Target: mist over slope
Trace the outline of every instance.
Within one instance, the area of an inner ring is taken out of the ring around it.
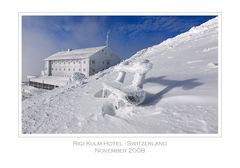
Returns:
[[[127,60],[133,64],[144,59],[148,59],[153,65],[152,69],[147,73],[143,88],[147,93],[146,100],[139,106],[134,106],[121,109],[115,116],[107,115],[102,116],[102,105],[113,100],[98,96],[102,89],[102,82],[112,82],[117,78],[117,73],[113,71],[114,66],[89,78],[84,85],[80,85],[74,84],[47,92],[27,99],[22,102],[22,129],[23,133],[217,133],[218,131],[218,18],[215,18],[203,24],[173,38],[156,45],[140,51]],[[126,74],[125,86],[131,84],[133,78],[133,74]]]

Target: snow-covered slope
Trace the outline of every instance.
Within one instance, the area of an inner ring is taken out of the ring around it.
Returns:
[[[88,79],[86,84],[82,85],[71,85],[38,95],[22,101],[22,129],[23,133],[217,133],[218,131],[218,18],[215,18],[174,38],[166,40],[162,43],[138,52],[127,61],[134,63],[140,60],[147,59],[153,64],[152,70],[147,73],[143,88],[147,93],[147,97],[143,104],[126,108],[118,112],[116,116],[106,115],[102,116],[102,108],[103,104],[111,100],[99,97],[102,87],[102,82],[114,81],[117,77],[117,73],[112,71],[113,67],[97,74]],[[125,85],[131,84],[133,76],[127,73]]]

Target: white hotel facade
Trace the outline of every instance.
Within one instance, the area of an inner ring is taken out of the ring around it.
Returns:
[[[79,72],[83,74],[88,77],[98,72],[108,68],[120,62],[120,58],[111,50],[109,46],[105,46],[73,50],[69,49],[66,51],[61,51],[54,54],[44,59],[44,70],[42,76],[29,79],[31,86],[49,89],[60,86],[64,85],[68,82],[70,77],[76,72]]]

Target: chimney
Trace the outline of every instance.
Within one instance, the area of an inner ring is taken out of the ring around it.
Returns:
[[[109,35],[110,31],[108,31],[106,37],[106,45],[108,48],[109,44]]]
[[[68,48],[67,51],[69,52],[73,49],[70,48]]]

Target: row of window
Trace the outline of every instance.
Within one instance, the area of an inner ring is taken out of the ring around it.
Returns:
[[[51,65],[57,64],[55,65],[60,64],[64,64],[69,63],[67,64],[73,63],[74,64],[78,63],[81,64],[81,61],[72,61],[74,62],[70,61],[55,61],[51,63],[53,64]],[[93,60],[92,59],[91,64],[95,64],[95,60]],[[111,63],[108,61],[105,63],[108,65]],[[83,64],[87,63],[85,62],[87,61],[83,61]],[[104,60],[102,63],[105,64]]]
[[[59,68],[52,68],[52,71],[56,70],[54,71],[62,71],[62,69],[61,68],[57,69]],[[71,68],[63,68],[63,71],[71,71]],[[77,71],[77,69],[73,68],[72,71]],[[81,68],[79,68],[78,71],[81,72]],[[84,72],[87,70],[84,68],[83,71]]]
[[[109,65],[110,65],[110,61],[107,61],[106,64]],[[102,63],[103,64],[105,64],[104,60]]]
[[[53,61],[52,64],[71,64],[69,63],[77,64],[77,63],[81,64],[81,61]],[[83,64],[87,63],[85,62],[87,61],[83,61]]]

